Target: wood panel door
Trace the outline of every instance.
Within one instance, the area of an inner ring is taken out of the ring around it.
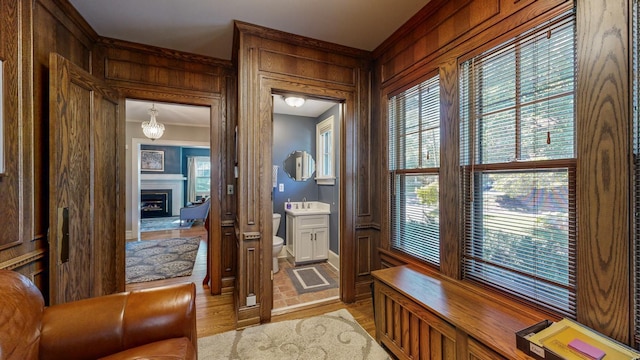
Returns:
[[[50,58],[49,133],[49,190],[50,301],[52,305],[111,293],[124,290],[124,233],[123,168],[124,150],[122,124],[123,99],[97,79],[59,55],[51,53]]]

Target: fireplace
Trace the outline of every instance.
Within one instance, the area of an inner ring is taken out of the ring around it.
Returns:
[[[141,190],[141,195],[140,208],[141,218],[172,217],[172,189],[158,189],[156,190]]]

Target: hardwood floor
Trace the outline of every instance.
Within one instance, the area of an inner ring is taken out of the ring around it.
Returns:
[[[180,230],[173,230],[141,233],[140,241],[156,239],[164,239],[176,237],[186,237],[199,236],[203,239],[199,248],[192,275],[187,277],[183,277],[126,285],[126,291],[141,289],[177,283],[192,282],[196,283],[197,337],[204,337],[235,329],[235,313],[232,293],[212,296],[207,288],[202,285],[202,281],[206,273],[206,231],[201,223],[196,223],[190,229]],[[375,338],[375,328],[372,303],[370,299],[348,304],[336,301],[278,315],[272,316],[272,322],[309,317],[341,309],[347,309],[364,329]]]

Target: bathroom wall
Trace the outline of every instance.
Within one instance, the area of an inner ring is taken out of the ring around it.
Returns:
[[[274,188],[273,198],[274,212],[280,213],[282,217],[279,229],[276,235],[286,240],[285,222],[286,218],[284,207],[285,202],[289,199],[293,202],[298,202],[305,198],[309,201],[319,201],[331,204],[330,227],[330,251],[339,254],[339,166],[336,166],[336,184],[319,186],[313,178],[303,182],[295,181],[286,174],[283,169],[283,163],[287,156],[296,150],[304,150],[312,154],[316,162],[316,124],[334,114],[335,121],[334,128],[334,136],[335,162],[339,165],[340,133],[340,108],[338,104],[316,118],[277,114],[273,116],[273,139],[272,164],[278,166],[277,183],[284,185],[284,191],[280,193],[278,187]]]
[[[316,118],[277,114],[274,114],[273,127],[273,141],[272,164],[278,166],[277,179],[277,184],[284,184],[284,192],[279,192],[277,187],[273,189],[274,193],[273,199],[274,211],[282,215],[280,227],[276,235],[282,237],[286,241],[284,205],[288,198],[293,202],[301,201],[304,197],[309,201],[318,201],[318,186],[314,180],[310,179],[306,181],[295,181],[286,174],[283,169],[283,164],[288,155],[297,150],[304,150],[315,156],[316,141],[315,136],[315,130],[317,122]]]

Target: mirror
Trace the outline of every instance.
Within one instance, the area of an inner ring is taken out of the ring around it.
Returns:
[[[308,180],[312,176],[315,171],[315,161],[312,156],[312,155],[305,151],[298,150],[291,153],[284,162],[284,170],[290,178],[296,181],[304,181]]]

